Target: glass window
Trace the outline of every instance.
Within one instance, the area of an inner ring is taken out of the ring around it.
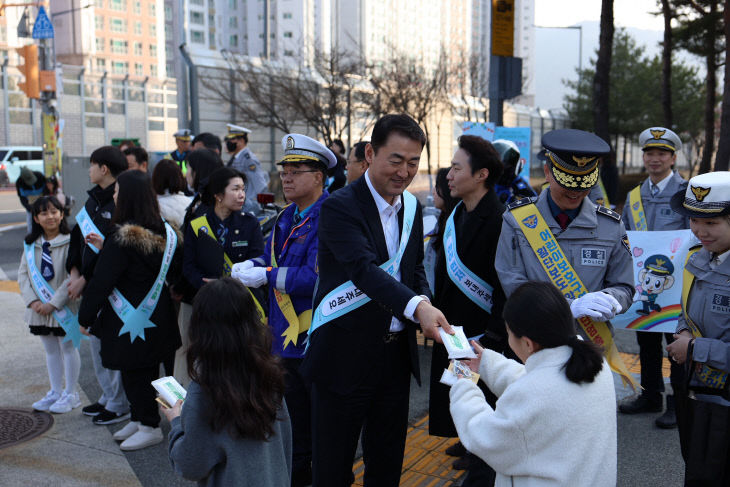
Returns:
[[[156,64],[152,64],[151,66],[150,64],[150,73],[152,77],[157,77],[158,75],[158,68]]]
[[[126,32],[127,30],[127,24],[125,19],[115,18],[111,18],[110,21],[110,27],[111,31],[116,32]]]
[[[203,44],[205,41],[205,37],[203,32],[194,30],[191,30],[190,33],[191,38],[191,42],[196,43]]]
[[[164,17],[165,21],[172,21],[172,16],[173,14],[171,6],[167,5],[165,5],[164,10]]]
[[[139,0],[135,0],[133,4],[133,13],[137,15],[140,15],[141,13],[141,1]]]
[[[190,4],[193,5],[205,6],[204,5],[204,0],[190,0]]]
[[[150,44],[149,49],[149,53],[151,57],[156,57],[157,55],[157,46],[154,44]]]
[[[155,2],[151,2],[150,4],[149,2],[149,15],[152,17],[156,17],[156,4]]]
[[[104,117],[87,115],[85,123],[86,127],[93,128],[104,128]]]
[[[98,59],[97,57],[96,62],[96,66],[97,70],[101,71],[105,71],[106,69],[106,60],[104,59]]]
[[[238,0],[228,0],[228,3],[229,9],[236,9],[238,8],[237,1]]]
[[[121,11],[125,11],[126,9],[126,0],[109,0],[109,8],[113,10]]]
[[[292,13],[283,13],[283,18],[286,19],[292,19]]]
[[[151,120],[148,122],[149,130],[152,131],[164,131],[164,121],[159,121]]]
[[[96,51],[99,52],[104,52],[105,39],[103,38],[96,38],[95,41],[96,47]]]
[[[155,23],[151,23],[149,26],[149,35],[152,37],[156,37],[157,33],[156,29],[156,25]]]
[[[104,17],[100,15],[96,15],[95,18],[95,26],[96,30],[103,30],[104,28]]]
[[[286,38],[291,38],[293,37],[293,33],[291,31],[287,31],[283,33],[283,37]],[[273,37],[273,34],[272,35]]]
[[[113,39],[110,41],[111,47],[111,52],[119,54],[128,54],[128,42],[120,40]]]
[[[238,28],[238,18],[236,17],[230,17],[229,20],[229,27],[232,28]]]
[[[231,34],[229,43],[231,47],[237,47],[238,45],[238,35],[232,35]]]
[[[141,76],[144,74],[143,65],[139,63],[135,63],[135,75],[140,76]]]
[[[138,21],[134,23],[134,34],[137,35],[142,35],[142,23]]]
[[[137,56],[142,56],[143,54],[143,50],[142,43],[140,42],[134,42],[134,54]]]
[[[204,15],[203,13],[194,11],[190,11],[190,22],[193,24],[203,25],[204,23]]]
[[[166,66],[166,73],[167,77],[175,77],[174,65],[171,63],[167,63]]]
[[[112,61],[112,72],[116,74],[124,74],[128,72],[128,63],[126,62],[116,61]]]

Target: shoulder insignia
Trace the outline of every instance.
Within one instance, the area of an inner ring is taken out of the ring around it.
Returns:
[[[244,153],[244,158],[246,159],[250,159],[250,154],[247,152]]]
[[[630,256],[631,254],[630,244],[627,234],[624,234],[621,239],[621,242],[623,246],[629,254]]]
[[[621,221],[621,216],[616,212],[610,209],[603,206],[598,205],[596,208],[597,213],[610,217],[617,221]]]
[[[537,200],[537,197],[525,197],[527,198],[522,198],[515,201],[511,203],[507,206],[508,211],[533,203]]]

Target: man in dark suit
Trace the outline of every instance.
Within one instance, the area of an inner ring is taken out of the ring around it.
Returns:
[[[438,327],[453,333],[443,314],[430,304],[429,290],[422,263],[423,249],[421,208],[413,196],[404,192],[417,172],[426,137],[417,123],[407,115],[386,115],[376,123],[365,154],[370,167],[363,177],[335,193],[323,203],[320,216],[318,261],[319,281],[314,300],[314,316],[302,372],[312,383],[313,485],[319,487],[351,485],[352,464],[361,430],[365,467],[364,484],[369,487],[386,487],[399,485],[407,426],[410,373],[420,382],[416,337],[417,322],[426,336],[439,341]],[[344,313],[326,321],[318,318],[324,309],[334,307],[338,300],[331,297],[348,282],[369,299]],[[402,256],[399,265],[387,272],[380,265]]]

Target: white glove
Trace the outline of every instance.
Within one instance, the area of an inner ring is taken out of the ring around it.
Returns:
[[[601,292],[593,292],[586,294],[572,302],[570,306],[573,317],[577,319],[584,316],[587,316],[595,320],[604,321],[610,320],[622,311],[622,306],[614,297],[609,294]]]
[[[234,277],[244,284],[245,286],[257,288],[267,283],[266,268],[262,267],[252,267],[236,274]]]
[[[251,268],[254,267],[254,262],[251,260],[245,260],[245,261],[237,263],[232,266],[231,274],[238,273],[242,273],[243,271]]]

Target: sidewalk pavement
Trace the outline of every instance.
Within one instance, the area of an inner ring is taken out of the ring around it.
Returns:
[[[106,427],[100,427],[92,424],[88,417],[81,415],[80,408],[66,414],[54,415],[54,424],[46,433],[29,441],[0,450],[0,485],[7,486],[33,485],[74,486],[109,485],[120,486],[141,486],[140,482]],[[31,335],[23,321],[24,308],[20,295],[14,292],[0,291],[0,335],[3,339],[0,343],[0,407],[11,407],[31,409],[31,404],[45,395],[49,387],[43,347],[38,337]],[[79,389],[82,405],[90,402],[83,391]]]

